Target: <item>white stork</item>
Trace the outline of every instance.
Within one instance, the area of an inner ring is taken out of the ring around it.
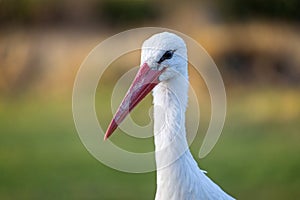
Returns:
[[[158,200],[228,200],[234,199],[225,192],[209,178],[205,174],[205,172],[200,169],[189,150],[186,138],[185,121],[185,113],[188,100],[188,80],[187,49],[185,43],[180,37],[172,33],[164,32],[152,36],[143,43],[141,55],[141,66],[133,82],[110,124],[105,135],[105,140],[109,137],[129,113],[149,92],[153,90],[154,114],[154,136],[156,156],[157,174],[157,189],[155,199]]]

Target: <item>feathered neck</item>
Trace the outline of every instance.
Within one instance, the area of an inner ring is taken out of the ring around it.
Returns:
[[[154,137],[156,154],[155,152],[157,171],[157,189],[155,199],[158,200],[181,200],[204,199],[208,200],[221,199],[225,200],[230,199],[230,200],[234,199],[224,192],[221,188],[208,178],[202,170],[200,170],[196,162],[193,158],[189,150],[186,137],[185,122],[185,114],[188,97],[188,83],[187,76],[178,75],[167,81],[162,82],[154,88],[153,92],[154,110]]]
[[[186,137],[185,122],[185,115],[188,98],[188,76],[178,75],[167,81],[162,82],[154,88],[153,92],[154,112],[154,129],[157,167],[158,169],[170,164],[174,161],[185,152],[188,148]]]
[[[185,159],[193,160],[189,150],[186,138],[185,121],[185,115],[188,98],[188,83],[187,76],[178,75],[170,80],[163,82],[156,86],[153,92],[154,110],[154,135],[156,155],[157,175],[157,188],[156,199],[180,199],[176,192],[181,191],[177,188],[181,187],[182,174],[186,172],[187,168],[186,166],[190,161],[186,162]],[[197,171],[197,165],[193,166]]]

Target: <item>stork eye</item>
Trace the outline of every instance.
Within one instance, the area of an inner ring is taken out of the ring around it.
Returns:
[[[171,59],[172,58],[175,51],[176,50],[169,50],[165,52],[158,62],[159,64],[165,60],[167,59]]]

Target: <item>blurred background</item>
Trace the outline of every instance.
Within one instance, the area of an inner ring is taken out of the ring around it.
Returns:
[[[223,77],[226,88],[228,104],[225,126],[220,139],[212,152],[206,158],[199,160],[197,155],[210,119],[209,98],[206,87],[200,75],[190,66],[191,83],[199,98],[202,119],[197,137],[191,146],[192,152],[200,166],[208,171],[209,176],[237,199],[300,199],[300,134],[300,11],[300,1],[296,0],[234,0],[192,1],[100,0],[0,0],[0,199],[154,199],[155,189],[155,172],[143,174],[129,174],[116,171],[103,165],[91,156],[80,142],[73,122],[71,104],[73,82],[80,65],[89,52],[100,42],[112,35],[131,28],[146,26],[157,26],[169,28],[185,33],[199,42],[207,51],[215,61]],[[101,79],[102,86],[97,89],[96,101],[99,120],[105,128],[111,119],[110,98],[113,86],[122,75],[139,62],[139,51],[121,58],[123,65],[115,61]],[[112,141],[126,149],[137,152],[153,151],[153,139],[135,139],[125,135],[119,130],[112,136]],[[149,123],[148,111],[145,119],[145,110],[151,105],[151,96],[133,112],[133,118],[140,125]]]

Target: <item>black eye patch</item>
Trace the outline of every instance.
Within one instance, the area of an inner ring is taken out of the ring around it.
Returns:
[[[176,50],[169,50],[167,51],[166,51],[157,63],[159,64],[163,62],[163,61],[167,59],[171,59],[172,58],[175,51]]]

